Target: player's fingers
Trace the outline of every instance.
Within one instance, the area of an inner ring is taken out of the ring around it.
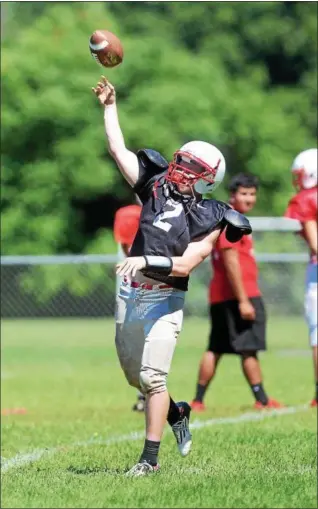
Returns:
[[[125,266],[122,270],[120,274],[122,276],[129,275],[131,271],[131,269],[130,265],[126,265],[128,266]]]
[[[119,275],[126,275],[130,270],[130,266],[128,261],[124,261],[122,264],[122,266],[120,270]]]
[[[104,83],[100,81],[99,83],[98,81],[98,86],[103,89],[104,87],[105,89],[105,84]]]
[[[124,267],[120,267],[117,271],[116,274],[120,276],[123,276],[125,274],[125,270]]]
[[[101,79],[105,85],[108,85],[108,81],[106,77],[102,75],[101,78]]]

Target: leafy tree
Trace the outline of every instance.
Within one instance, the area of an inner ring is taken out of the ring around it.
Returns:
[[[181,3],[170,2],[47,3],[25,4],[16,1],[5,19],[2,58],[2,252],[18,254],[78,252],[114,252],[111,228],[115,208],[132,199],[132,194],[105,149],[102,112],[90,90],[97,80],[101,71],[89,56],[88,37],[97,27],[105,27],[117,33],[124,43],[125,59],[121,66],[107,73],[117,88],[120,119],[128,148],[135,150],[143,146],[154,147],[169,159],[177,147],[190,139],[203,139],[216,144],[223,150],[227,160],[228,174],[247,170],[259,174],[262,184],[260,200],[255,214],[281,215],[291,191],[288,168],[296,152],[315,144],[316,126],[316,88],[317,32],[315,22],[317,4],[297,2],[222,3],[216,2]],[[226,192],[223,187],[217,191],[217,198],[226,199]],[[10,31],[17,28],[14,40],[10,38]]]

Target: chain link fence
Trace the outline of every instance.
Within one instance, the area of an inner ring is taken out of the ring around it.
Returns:
[[[94,256],[67,256],[1,257],[1,318],[70,317],[110,317],[114,315],[116,287],[115,264],[119,255],[98,255]],[[260,285],[269,313],[282,316],[303,314],[303,303],[305,272],[308,255],[300,251],[305,247],[295,240],[294,234],[277,232],[255,232],[254,240],[259,268],[259,277]],[[191,275],[188,295],[186,299],[185,314],[195,316],[206,316],[208,307],[207,301],[209,281],[212,273],[210,260],[206,260]]]
[[[65,317],[105,317],[114,315],[116,286],[115,265],[117,256],[106,256],[18,257],[3,257],[1,261],[1,317],[6,318]]]

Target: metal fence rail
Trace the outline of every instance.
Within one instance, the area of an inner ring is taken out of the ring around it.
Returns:
[[[115,303],[116,279],[114,266],[117,260],[117,255],[75,256],[53,256],[1,257],[1,318],[36,317],[100,317],[113,316]],[[261,253],[256,256],[259,263],[260,285],[266,301],[271,311],[285,315],[302,313],[302,307],[305,265],[308,257],[305,253]],[[204,315],[207,311],[207,287],[211,272],[210,262],[207,260],[191,274],[190,288],[186,300],[185,312],[189,315]]]
[[[117,254],[105,255],[18,256],[1,256],[1,317],[6,318],[33,317],[106,317],[114,314],[116,288],[118,284],[115,273],[115,263],[122,258],[120,248]],[[253,229],[253,235],[259,269],[260,286],[270,313],[285,315],[303,314],[304,274],[308,255],[303,252],[304,246],[295,234],[299,229],[299,222],[279,217],[255,217],[250,219]],[[207,312],[207,299],[208,285],[211,274],[211,263],[207,260],[191,274],[189,290],[186,300],[185,313],[189,315],[204,316]]]

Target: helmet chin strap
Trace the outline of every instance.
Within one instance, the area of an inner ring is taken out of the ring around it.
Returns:
[[[164,191],[164,196],[167,198],[174,195],[178,197],[182,198],[183,201],[188,201],[194,198],[195,197],[192,187],[191,190],[191,194],[185,194],[181,193],[178,189],[177,184],[170,182],[164,184],[164,188],[163,193]]]

